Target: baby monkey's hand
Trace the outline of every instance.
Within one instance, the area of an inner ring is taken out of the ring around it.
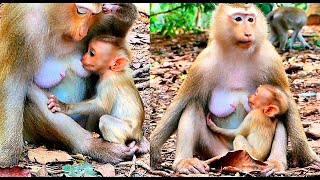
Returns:
[[[54,95],[50,95],[49,98],[47,105],[48,109],[52,110],[50,111],[54,113],[55,112],[65,112],[65,104],[58,100]]]

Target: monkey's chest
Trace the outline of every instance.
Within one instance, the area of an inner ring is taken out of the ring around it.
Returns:
[[[208,107],[211,113],[218,117],[226,117],[228,116],[235,111],[238,105],[242,105],[246,111],[247,113],[251,110],[249,106],[248,105],[248,98],[249,92],[245,90],[236,90],[220,89],[216,89],[212,91],[211,96]]]
[[[83,68],[81,62],[81,58],[80,54],[75,54],[75,55],[65,58],[48,57],[41,66],[37,72],[34,77],[34,81],[39,87],[44,88],[51,88],[57,85],[67,76],[68,76],[68,70],[70,73],[70,70],[74,72],[77,76],[81,77],[85,77],[89,76],[89,72],[84,69]]]

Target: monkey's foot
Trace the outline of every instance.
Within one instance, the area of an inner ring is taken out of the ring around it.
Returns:
[[[174,165],[174,170],[177,172],[185,174],[204,174],[209,172],[210,168],[205,162],[200,160],[197,158],[191,158],[189,159],[184,159],[179,162],[175,167]]]
[[[148,140],[143,136],[141,140],[137,145],[138,146],[138,150],[136,152],[137,155],[145,154],[149,152],[150,152],[150,144]]]
[[[268,167],[261,172],[261,176],[263,176],[267,177],[271,175],[276,172],[284,171],[286,170],[286,166],[280,161],[276,160],[269,160],[265,162],[268,164]]]
[[[126,160],[130,160],[134,157],[133,156],[138,149],[138,147],[134,141],[127,146],[125,144],[111,143],[104,140],[100,138],[92,138],[90,143],[90,147],[88,149],[86,154],[87,154],[98,161],[105,163],[117,164],[118,163]]]
[[[320,170],[320,158],[316,158],[308,167],[315,169]]]

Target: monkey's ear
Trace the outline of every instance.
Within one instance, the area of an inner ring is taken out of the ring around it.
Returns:
[[[263,108],[263,112],[269,117],[273,117],[279,113],[279,108],[277,106],[273,105],[268,105],[270,106],[267,106]]]
[[[111,70],[116,71],[122,71],[124,69],[128,62],[128,59],[126,57],[120,56],[118,58],[117,56],[114,60],[114,64],[111,66]]]

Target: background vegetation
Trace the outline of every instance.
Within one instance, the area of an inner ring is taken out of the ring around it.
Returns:
[[[210,26],[210,19],[213,11],[218,3],[151,3],[150,29],[151,33],[157,34],[163,36],[175,36],[176,34],[189,32],[198,33],[202,31]],[[307,3],[255,3],[263,12],[266,16],[273,8],[281,6],[295,6],[305,10],[307,9],[308,5]]]

